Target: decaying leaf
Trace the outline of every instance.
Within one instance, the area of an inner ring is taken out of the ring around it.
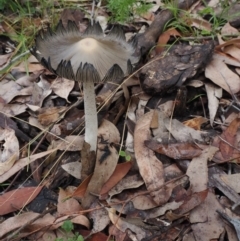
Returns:
[[[4,129],[0,127],[0,144],[1,142],[3,143],[2,146],[0,153],[0,175],[2,175],[10,169],[14,164],[19,157],[19,144],[17,138],[16,138],[14,130],[7,128]]]
[[[183,124],[196,130],[200,130],[201,128],[201,126],[202,124],[207,122],[208,120],[207,118],[201,117],[195,117],[195,118],[188,120],[184,122],[183,123]]]
[[[73,81],[63,78],[58,77],[58,78],[55,79],[51,85],[51,87],[54,93],[61,97],[65,99],[69,102],[68,99],[69,94],[73,88],[75,83]]]
[[[65,164],[61,166],[64,170],[74,177],[78,179],[81,179],[81,169],[82,167],[80,162],[78,161],[74,162],[72,162]]]
[[[0,215],[4,215],[21,209],[21,208],[25,206],[33,200],[39,193],[43,187],[44,186],[40,186],[36,187],[27,187],[21,188],[7,192],[0,196]]]
[[[145,183],[147,188],[152,196],[154,200],[157,204],[162,204],[166,202],[165,195],[165,190],[163,186],[164,184],[164,173],[163,166],[160,160],[158,160],[153,151],[145,146],[144,141],[150,139],[150,126],[154,112],[150,111],[140,118],[137,123],[135,128],[134,135],[134,146],[135,154],[139,169],[141,175]]]
[[[58,199],[58,203],[57,208],[59,214],[63,215],[67,215],[72,213],[77,212],[81,210],[81,207],[78,201],[73,198],[69,198],[69,194],[67,192],[60,188]]]
[[[141,240],[147,236],[149,232],[148,232],[141,227],[135,224],[130,223],[125,219],[117,216],[115,210],[111,208],[107,208],[110,219],[112,222],[117,228],[123,232],[126,232],[128,228],[129,229],[134,232],[137,238],[137,240]],[[139,221],[141,221],[140,219]]]
[[[210,79],[217,85],[224,89],[225,90],[229,93],[232,94],[236,93],[240,91],[240,77],[228,68],[225,62],[220,58],[218,54],[214,54],[211,62],[207,65],[205,73],[205,76]]]
[[[3,182],[13,175],[22,168],[34,161],[45,156],[50,154],[56,150],[57,149],[53,149],[48,151],[47,151],[30,156],[25,158],[19,159],[17,163],[9,170],[0,176],[0,183]]]
[[[162,144],[155,140],[147,140],[146,142],[145,140],[145,145],[152,150],[165,155],[171,158],[176,159],[191,159],[195,157],[200,155],[202,153],[202,149],[195,144],[189,143],[184,143]]]
[[[196,241],[204,241],[208,240],[217,239],[221,236],[220,235],[224,230],[224,224],[223,222],[216,211],[217,209],[222,210],[222,208],[219,202],[214,194],[210,192],[208,192],[208,194],[205,200],[202,204],[191,211],[190,216],[190,220],[192,224],[191,226],[195,237]]]
[[[103,144],[105,143],[101,144],[98,144],[98,149],[97,154],[96,163],[93,175],[89,184],[88,185],[85,195],[82,201],[82,205],[85,207],[89,207],[96,198],[97,197],[91,194],[99,195],[101,190],[103,186],[107,181],[115,170],[119,156],[118,153],[114,147],[109,144]]]
[[[209,146],[209,147],[202,151],[202,153],[200,156],[193,158],[188,168],[186,173],[189,177],[190,182],[192,191],[195,192],[200,192],[207,189],[208,187],[208,161],[212,159],[215,153],[217,152],[218,148],[217,148],[213,146]]]
[[[104,185],[101,190],[100,195],[103,195],[107,193],[118,183],[122,180],[122,179],[127,173],[132,166],[132,162],[124,162],[126,163],[118,164],[112,175]]]
[[[205,86],[208,98],[208,106],[210,118],[210,122],[212,126],[213,124],[213,122],[218,109],[219,101],[222,96],[222,89],[212,84],[208,83],[206,83]]]

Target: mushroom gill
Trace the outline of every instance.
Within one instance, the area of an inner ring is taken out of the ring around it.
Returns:
[[[79,32],[78,28],[73,22],[69,21],[66,28],[64,28],[62,22],[60,21],[54,33],[49,28],[46,32],[42,32],[36,37],[35,46],[31,49],[31,53],[48,69],[55,74],[59,76],[81,82],[83,84],[84,94],[85,128],[85,141],[91,145],[91,150],[96,151],[97,137],[97,127],[98,129],[96,106],[95,100],[94,83],[102,81],[110,81],[118,75],[118,77],[123,77],[129,74],[132,68],[132,64],[135,64],[139,59],[133,55],[135,50],[134,45],[126,42],[124,33],[120,27],[116,26],[106,35],[104,35],[99,22],[89,26],[83,34]]]

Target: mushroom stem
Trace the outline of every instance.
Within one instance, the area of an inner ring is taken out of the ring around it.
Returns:
[[[95,95],[94,84],[92,80],[85,80],[86,81],[83,81],[84,99],[84,103],[85,123],[85,142],[86,142],[91,145],[90,146],[90,150],[96,152],[97,140],[98,123],[97,114],[96,104]]]

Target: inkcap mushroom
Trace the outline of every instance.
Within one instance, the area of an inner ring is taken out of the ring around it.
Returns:
[[[60,21],[54,33],[50,28],[47,31],[39,33],[35,41],[35,45],[30,51],[41,63],[45,67],[58,76],[77,81],[83,84],[84,98],[85,126],[85,141],[90,144],[90,150],[96,151],[98,123],[95,96],[94,83],[110,81],[117,77],[123,77],[131,73],[132,69],[132,64],[135,64],[138,60],[138,58],[134,56],[134,44],[126,42],[124,33],[120,27],[116,25],[106,36],[104,33],[99,23],[90,24],[83,34],[80,32],[77,26],[74,22],[69,21],[66,27],[64,27],[61,21]]]

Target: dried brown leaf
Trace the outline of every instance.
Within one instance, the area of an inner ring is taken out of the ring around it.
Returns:
[[[123,178],[128,172],[132,166],[132,162],[126,162],[124,163],[118,164],[112,175],[108,180],[103,186],[101,190],[100,195],[104,195],[108,193],[108,191],[112,189],[119,181],[123,179]]]
[[[202,153],[202,149],[200,149],[197,145],[190,143],[180,143],[166,144],[162,144],[155,140],[149,140],[144,142],[147,147],[154,151],[167,156],[174,159],[191,159],[194,157],[198,156]]]
[[[219,146],[220,151],[223,157],[223,158],[227,160],[232,158],[232,155],[235,148],[234,147],[236,141],[237,135],[237,130],[239,129],[240,125],[240,118],[236,118],[236,119],[232,121],[227,129],[221,134],[221,138]]]
[[[53,150],[50,150],[33,155],[25,158],[19,159],[17,163],[10,169],[2,175],[0,175],[0,183],[5,181],[17,172],[22,168],[34,161],[45,156],[50,154],[55,151],[57,150],[55,149],[51,149]]]
[[[19,145],[17,137],[15,136],[15,132],[13,129],[7,128],[4,129],[0,127],[0,142],[2,142],[4,143],[0,151],[0,175],[2,175],[10,169],[14,164],[17,159],[18,161],[19,155]]]
[[[158,204],[162,204],[167,201],[165,197],[165,191],[162,187],[164,184],[164,172],[162,163],[158,160],[153,151],[145,146],[144,141],[150,139],[150,126],[154,112],[150,111],[140,118],[137,122],[134,133],[134,146],[135,154],[140,173],[145,183],[147,188],[151,193],[155,202]]]
[[[213,57],[212,61],[207,65],[205,72],[205,76],[210,79],[217,85],[224,89],[225,90],[229,93],[232,94],[236,93],[240,91],[240,77],[228,68],[225,62],[220,58],[218,58],[218,55],[214,54]]]
[[[24,206],[31,202],[39,193],[43,187],[44,186],[40,186],[36,187],[26,187],[15,190],[14,190],[7,192],[0,196],[0,215],[4,215],[9,213],[12,212],[19,210]]]
[[[209,147],[202,151],[202,153],[200,156],[193,158],[187,170],[187,173],[186,173],[189,177],[190,182],[191,186],[193,192],[199,192],[207,189],[208,187],[208,161],[212,159],[215,153],[217,152],[218,148],[217,148],[213,146],[209,146]]]

